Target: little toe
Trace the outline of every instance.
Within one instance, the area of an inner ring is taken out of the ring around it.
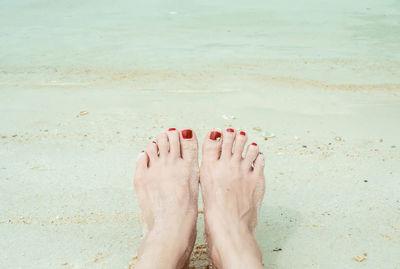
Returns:
[[[253,143],[250,144],[247,149],[246,155],[244,160],[244,164],[247,168],[251,169],[253,166],[259,152],[259,149],[257,144],[253,142]]]
[[[138,156],[136,162],[135,179],[134,178],[135,182],[145,172],[148,167],[148,157],[146,153],[147,152],[142,151]]]
[[[242,157],[243,151],[248,138],[246,132],[242,131],[238,131],[237,133],[236,131],[235,143],[233,153],[233,157],[236,159],[241,159]]]
[[[230,159],[232,157],[232,153],[233,145],[235,137],[235,130],[231,128],[228,128],[224,131],[223,136],[222,144],[221,157],[219,158],[226,158]]]
[[[221,132],[217,130],[213,130],[208,133],[204,140],[203,144],[202,157],[203,155],[202,160],[205,162],[212,161],[210,162],[215,161],[219,159],[221,151],[221,149],[222,139],[221,141],[222,134]]]
[[[159,156],[162,157],[168,156],[167,155],[169,150],[169,146],[168,137],[166,133],[161,133],[157,135],[156,139],[158,147],[159,152]]]
[[[254,172],[260,175],[261,177],[264,173],[265,161],[264,154],[263,154],[260,152],[257,157],[255,161],[254,162]]]
[[[154,161],[155,161],[156,158],[158,158],[158,147],[156,142],[155,141],[151,141],[153,142],[149,143],[146,149],[146,152],[149,158],[150,163]]]
[[[198,159],[198,141],[196,135],[194,131],[190,129],[185,129],[180,131],[180,149],[182,156],[183,159],[191,162]]]
[[[168,138],[169,142],[169,154],[174,157],[180,157],[181,154],[179,133],[178,132],[175,128],[170,128],[167,133]]]

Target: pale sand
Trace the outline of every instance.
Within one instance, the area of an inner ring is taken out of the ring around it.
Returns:
[[[399,5],[388,1],[377,6],[364,2],[348,6],[346,2],[316,7],[316,1],[308,1],[310,6],[302,9],[310,16],[291,17],[299,6],[284,12],[280,7],[249,7],[243,11],[239,6],[211,6],[181,7],[173,1],[163,5],[154,25],[145,28],[152,16],[129,20],[128,12],[113,6],[107,13],[107,3],[96,4],[93,12],[90,5],[53,6],[46,2],[25,1],[23,5],[3,4],[7,14],[1,14],[0,68],[0,268],[127,268],[133,264],[141,234],[140,217],[132,183],[136,155],[157,133],[170,127],[194,129],[201,140],[209,129],[230,126],[247,130],[251,140],[259,144],[267,159],[267,188],[256,235],[261,245],[266,268],[400,268],[400,142],[400,80],[399,31]],[[273,21],[269,24],[259,19],[258,15],[269,8]],[[202,244],[203,223],[200,213],[198,244]],[[93,24],[82,26],[73,18],[83,18]],[[230,23],[219,25],[214,20],[220,16]],[[265,140],[265,136],[272,132],[276,137]],[[289,21],[294,24],[294,30],[288,30]],[[203,249],[200,245],[196,256],[201,256]],[[150,5],[145,10],[159,10]],[[237,23],[237,16],[247,18]],[[60,18],[52,27],[53,18]],[[136,23],[144,28],[133,28]]]

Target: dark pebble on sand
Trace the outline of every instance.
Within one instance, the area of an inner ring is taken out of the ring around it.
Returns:
[[[369,180],[364,180],[365,183],[369,182],[367,181]]]
[[[301,146],[304,148],[307,148],[307,146],[305,145]]]
[[[276,248],[272,250],[275,252],[282,251],[282,248]]]

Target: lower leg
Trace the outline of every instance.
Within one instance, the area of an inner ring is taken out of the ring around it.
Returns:
[[[190,225],[185,224],[177,228],[176,225],[163,225],[162,230],[155,228],[147,233],[140,246],[138,253],[138,261],[135,268],[169,268],[173,269],[180,268],[178,269],[186,268],[188,263],[189,259],[194,243],[196,235],[193,231],[187,229],[184,231],[185,227],[189,227]]]

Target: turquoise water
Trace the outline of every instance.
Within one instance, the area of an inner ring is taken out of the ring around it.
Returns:
[[[57,68],[98,68],[119,69],[147,67],[168,68],[175,66],[189,67],[211,62],[236,61],[248,61],[270,59],[323,58],[375,58],[396,60],[400,58],[400,1],[379,1],[245,1],[162,1],[152,1],[148,4],[141,1],[92,1],[77,1],[21,0],[21,1],[0,1],[0,71],[12,72]]]

